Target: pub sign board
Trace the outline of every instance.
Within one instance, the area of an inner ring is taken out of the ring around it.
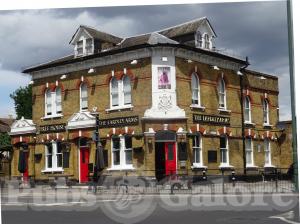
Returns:
[[[193,114],[193,123],[208,123],[220,125],[230,125],[230,117],[219,116],[213,115],[195,114]]]
[[[66,130],[65,126],[66,128],[66,124],[54,124],[52,125],[48,125],[40,126],[40,133],[44,133],[59,132],[64,132]]]
[[[131,116],[129,117],[122,117],[107,119],[100,119],[99,122],[99,128],[107,128],[114,127],[131,126],[138,125],[139,123],[139,117],[137,116]]]

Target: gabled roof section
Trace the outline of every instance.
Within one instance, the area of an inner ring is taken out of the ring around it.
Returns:
[[[195,33],[200,26],[206,23],[211,30],[215,38],[217,36],[211,25],[209,21],[206,17],[203,17],[184,23],[171,27],[158,31],[157,32],[167,37],[172,38],[176,37],[177,36],[181,36],[186,34]]]
[[[107,42],[115,44],[120,43],[122,40],[122,38],[100,31],[88,26],[82,25],[80,25],[80,26],[76,31],[69,43],[70,44],[75,44],[74,41],[81,30],[85,30],[91,37],[97,39]]]
[[[16,120],[11,126],[11,130],[9,134],[12,135],[20,135],[24,134],[35,133],[36,131],[36,126],[33,122],[33,121],[28,119],[24,119],[24,117],[23,116],[20,120]]]

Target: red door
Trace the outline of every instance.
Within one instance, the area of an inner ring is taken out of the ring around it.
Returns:
[[[165,145],[165,168],[166,176],[173,175],[171,174],[176,174],[176,163],[177,159],[176,158],[175,147],[175,143],[173,142],[166,142]]]
[[[23,174],[23,183],[28,183],[28,175],[29,177],[28,170],[28,155],[29,155],[28,151],[26,152],[22,152],[25,154],[26,168],[24,173]]]
[[[83,183],[88,182],[88,178],[89,172],[88,168],[89,160],[89,148],[85,147],[81,147],[80,150],[80,182]]]

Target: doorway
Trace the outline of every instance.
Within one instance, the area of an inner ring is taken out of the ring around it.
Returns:
[[[80,147],[80,156],[79,160],[80,168],[80,183],[84,183],[88,182],[89,178],[89,168],[88,170],[89,159],[90,151],[88,147]]]
[[[171,175],[176,174],[176,160],[177,162],[176,147],[175,142],[156,142],[155,145],[155,172],[156,178],[159,182],[160,181],[166,177]]]

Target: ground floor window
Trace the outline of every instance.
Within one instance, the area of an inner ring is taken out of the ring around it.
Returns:
[[[202,150],[202,140],[200,135],[197,135],[193,137],[193,166],[201,166],[203,165]]]
[[[253,155],[252,140],[251,138],[247,138],[245,139],[245,143],[246,159],[246,165],[249,166],[253,166]]]
[[[112,168],[124,169],[131,168],[132,168],[132,136],[128,135],[123,135],[125,136],[117,136],[112,138]]]
[[[62,150],[62,146],[61,142],[52,141],[45,146],[45,170],[48,171],[60,171],[62,170],[63,162]]]
[[[271,165],[271,154],[270,143],[269,139],[265,139],[264,142],[265,159],[265,166]]]
[[[229,157],[228,144],[228,140],[227,136],[221,136],[220,139],[220,153],[221,157],[220,158],[221,166],[225,166],[229,165]]]

